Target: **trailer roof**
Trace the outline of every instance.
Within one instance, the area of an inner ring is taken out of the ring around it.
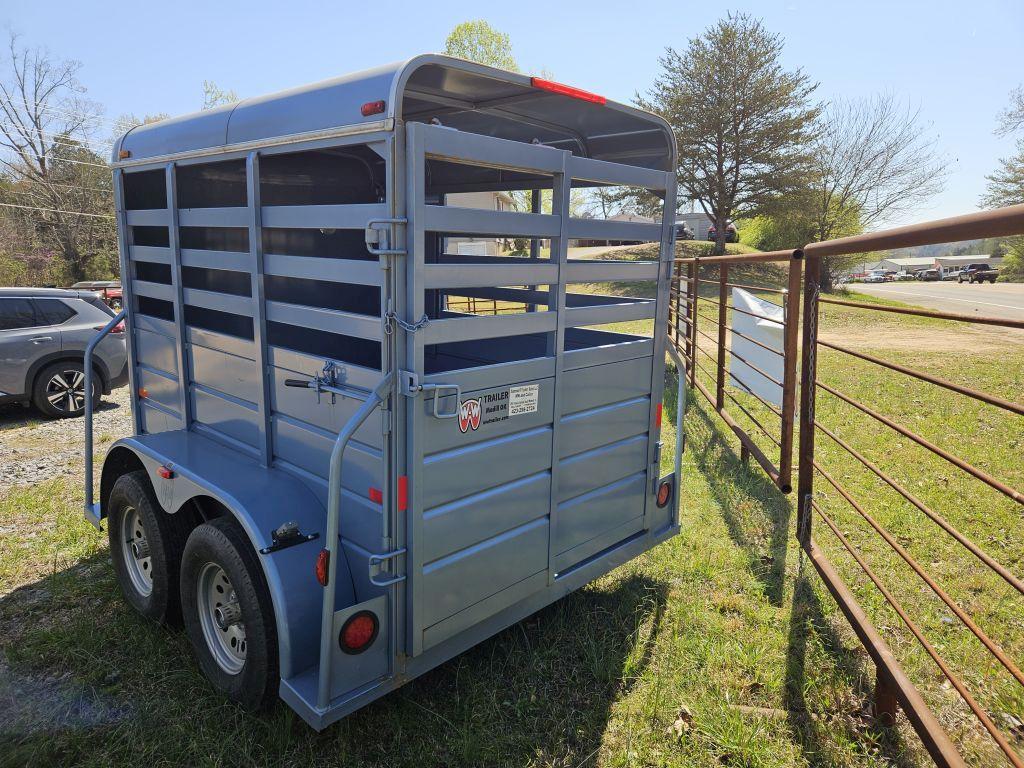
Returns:
[[[444,125],[474,133],[527,142],[534,141],[570,150],[576,155],[667,171],[675,168],[675,141],[670,127],[658,116],[615,102],[597,103],[537,88],[529,77],[442,55],[428,54],[397,63],[130,129],[114,146],[114,166],[134,165],[177,156],[225,151],[233,147],[275,143],[286,137],[310,137],[348,130],[391,129],[395,120],[428,122],[435,118]],[[363,116],[362,105],[381,100],[385,101],[384,113]]]

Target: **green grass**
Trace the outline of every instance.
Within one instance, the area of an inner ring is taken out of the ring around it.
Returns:
[[[871,663],[795,544],[792,500],[778,493],[762,473],[739,462],[733,439],[698,395],[689,405],[679,536],[316,735],[280,704],[254,717],[214,695],[193,663],[184,634],[154,626],[137,617],[120,597],[107,557],[106,537],[81,520],[81,490],[69,480],[0,493],[0,765],[116,765],[591,766],[919,766],[929,761],[903,717],[895,729],[880,729],[867,714],[874,681]],[[822,350],[819,376],[1019,487],[1023,486],[1020,423],[993,408],[958,405],[958,397],[921,384],[901,386],[900,377]],[[998,495],[822,395],[819,399],[819,419],[889,470],[1012,570],[1024,571],[1020,506]],[[819,435],[821,459],[1015,658],[1022,658],[1021,597],[988,575],[917,512],[847,460]],[[1024,348],[987,333],[945,355],[922,341],[954,332],[948,323],[828,307],[821,328],[876,354],[1012,398],[1023,392]],[[993,666],[914,576],[820,479],[821,501],[922,625],[993,716],[1024,711],[1016,683]],[[819,522],[817,536],[971,763],[1001,764],[979,729],[853,564]],[[675,373],[670,369],[664,413],[675,414]],[[666,417],[664,467],[671,464],[675,433]],[[2,712],[13,691],[20,706]]]

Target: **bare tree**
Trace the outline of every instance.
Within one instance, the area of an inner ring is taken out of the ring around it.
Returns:
[[[0,79],[0,147],[7,151],[0,158],[0,169],[9,182],[4,188],[3,210],[34,233],[28,240],[38,242],[43,252],[60,258],[67,276],[73,280],[86,278],[90,261],[98,256],[111,256],[115,239],[110,175],[101,152],[103,147],[92,140],[101,110],[83,96],[85,90],[77,78],[79,62],[55,60],[45,49],[20,47],[17,36],[11,33],[5,71]]]
[[[663,70],[646,98],[637,98],[640,106],[663,115],[675,130],[679,151],[678,178],[684,196],[698,201],[717,227],[716,253],[723,253],[728,220],[741,215],[753,215],[769,201],[800,188],[806,168],[805,147],[819,111],[809,100],[817,86],[801,71],[784,71],[781,62],[783,39],[768,32],[760,21],[744,14],[730,15],[691,41],[683,53],[669,48],[660,61]]]
[[[201,109],[205,111],[221,105],[237,102],[239,98],[233,89],[223,89],[218,86],[216,82],[209,80],[203,80],[203,101]]]
[[[1010,135],[1024,129],[1024,86],[1018,86],[1010,95],[1010,104],[999,114],[999,124],[995,132],[999,137]]]

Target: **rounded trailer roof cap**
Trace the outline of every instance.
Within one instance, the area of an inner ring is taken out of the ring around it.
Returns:
[[[112,161],[115,166],[128,166],[193,154],[210,154],[251,146],[359,130],[392,130],[395,121],[439,122],[443,125],[465,131],[525,142],[538,142],[597,159],[667,171],[675,169],[676,145],[670,126],[660,117],[577,88],[526,76],[443,55],[425,54],[411,59],[179,117],[135,127],[114,143]],[[362,109],[365,105],[384,100],[384,111]]]

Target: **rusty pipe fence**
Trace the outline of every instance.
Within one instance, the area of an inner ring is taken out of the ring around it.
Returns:
[[[796,400],[796,377],[799,335],[799,314],[802,250],[729,256],[675,259],[669,306],[669,336],[686,361],[689,385],[704,397],[739,440],[744,461],[752,457],[783,493],[792,491],[793,444]],[[766,294],[777,300],[760,299],[782,309],[782,347],[767,344],[734,327],[736,314],[764,320],[769,318],[736,306],[730,299],[730,289],[740,289],[755,294]],[[730,266],[780,261],[786,261],[786,288],[763,287],[730,281]],[[729,333],[779,359],[782,375],[767,371],[728,347]],[[758,382],[776,386],[781,393],[780,402],[774,403],[756,391]],[[698,372],[704,372],[714,385],[714,393],[699,379]],[[746,417],[747,426],[740,423],[734,415],[737,411]],[[758,438],[766,438],[774,447],[762,448]],[[753,411],[753,403],[764,409],[758,417]],[[775,422],[775,428],[765,425],[769,415]],[[710,295],[702,294],[702,286],[710,287]],[[733,369],[738,361],[743,375]],[[773,460],[767,453],[775,450],[777,458]],[[714,278],[706,277],[710,269]]]
[[[948,435],[940,442],[929,439],[893,416],[882,394],[888,390],[876,383],[871,404],[855,394],[849,367],[825,366],[833,373],[818,377],[819,361],[855,363],[888,380],[902,380],[963,401],[965,407],[988,408],[1008,420],[1010,433],[1024,435],[1024,408],[1018,392],[992,393],[890,360],[887,352],[870,353],[843,338],[841,330],[821,338],[820,329],[823,311],[861,314],[869,319],[893,314],[949,322],[951,346],[955,348],[955,329],[980,326],[1024,333],[1024,321],[836,298],[821,293],[822,258],[882,250],[1024,234],[1024,205],[860,236],[811,244],[803,248],[803,300],[799,352],[801,358],[798,427],[797,540],[876,666],[874,713],[882,723],[892,723],[899,707],[938,766],[964,766],[963,744],[951,738],[888,643],[815,536],[835,550],[855,573],[857,589],[873,589],[948,687],[952,689],[1007,765],[1024,768],[1024,732],[1005,734],[992,711],[990,680],[976,671],[987,662],[1007,687],[1000,696],[1024,702],[1024,674],[1008,648],[1024,647],[1024,633],[989,626],[976,615],[997,601],[1010,601],[1021,616],[1024,581],[1016,571],[1021,557],[1010,554],[1008,564],[943,514],[916,489],[928,478],[900,479],[898,470],[884,466],[892,456],[874,444],[857,448],[850,423],[830,424],[818,407],[819,397],[831,399],[827,406],[842,409],[929,456],[979,489],[968,496],[968,509],[955,510],[961,520],[983,519],[991,507],[985,492],[1024,517],[1024,493],[1012,481],[961,456],[963,441],[980,438],[970,434]],[[741,441],[741,453],[748,438],[722,410],[722,402],[694,377],[700,369],[698,295],[702,266],[717,263],[719,284],[727,282],[728,266],[752,257],[724,257],[678,261],[669,335],[687,360],[690,385],[704,396]],[[992,586],[967,600],[953,596],[962,584],[947,583],[933,572],[940,563],[925,563],[910,550],[935,547],[939,537],[948,537],[949,545],[1004,588],[1000,597]],[[931,637],[919,608],[903,604],[897,594],[907,586],[895,578],[901,571],[910,577],[909,585],[943,604],[945,625],[962,628],[972,645],[970,670],[962,656],[951,660],[949,639]],[[858,495],[849,479],[856,470],[899,499],[894,526],[873,510],[879,503],[876,492]],[[866,538],[855,538],[830,504],[838,504],[865,527]],[[879,552],[888,553],[906,569],[871,567]],[[728,339],[720,330],[709,358],[721,361]],[[827,442],[831,461],[816,444],[819,436]],[[788,293],[794,292],[793,262],[791,254]],[[1018,523],[1010,539],[1017,542],[1024,524]],[[901,658],[913,646],[901,645]]]

